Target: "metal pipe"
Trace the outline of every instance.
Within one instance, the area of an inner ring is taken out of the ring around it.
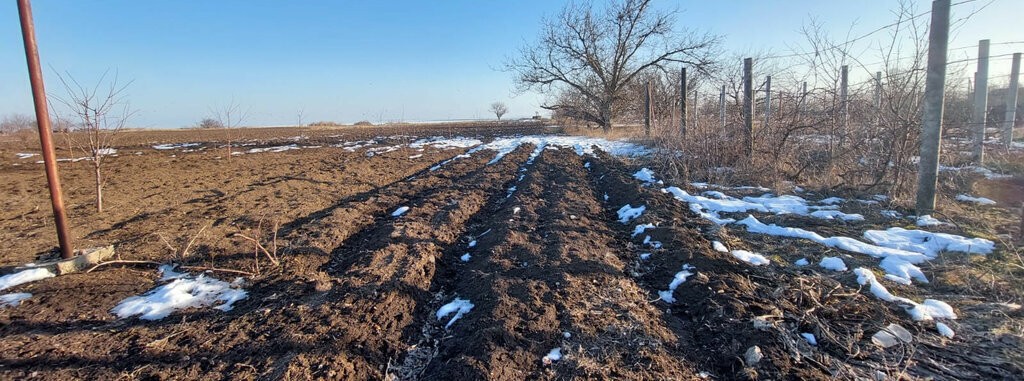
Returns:
[[[55,151],[53,142],[42,72],[39,59],[33,22],[31,8],[29,0],[17,0],[18,7],[33,97],[45,171],[48,183],[54,217],[62,258],[72,258],[72,249],[67,227],[67,219],[63,201]]]

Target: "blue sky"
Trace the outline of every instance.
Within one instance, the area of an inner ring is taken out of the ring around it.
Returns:
[[[515,95],[510,74],[496,70],[506,57],[526,42],[534,40],[542,17],[556,13],[564,3],[553,1],[158,1],[116,0],[80,1],[37,0],[33,2],[39,45],[49,93],[62,91],[53,71],[67,71],[87,84],[109,68],[117,71],[122,79],[135,79],[127,93],[137,113],[129,124],[140,127],[178,127],[190,125],[233,100],[249,110],[248,125],[294,125],[301,110],[304,121],[329,120],[344,122],[486,118],[490,102],[506,101],[513,117],[534,115],[543,97],[535,94]],[[894,1],[737,0],[733,1],[660,1],[657,7],[681,9],[677,25],[721,35],[727,52],[768,49],[781,54],[800,41],[799,26],[813,15],[838,36],[863,34],[891,22]],[[12,0],[0,5],[0,113],[33,113],[16,7]],[[1018,21],[1024,16],[1024,0],[994,0],[957,30],[950,47],[974,45],[981,38],[990,38],[993,43],[1024,40]],[[981,0],[954,8],[954,19],[989,3]],[[992,55],[1024,50],[1024,44],[992,46]],[[1009,61],[993,61],[993,76],[1009,71]],[[930,7],[930,1],[915,1],[923,12]],[[970,49],[951,53],[951,57],[974,52]]]

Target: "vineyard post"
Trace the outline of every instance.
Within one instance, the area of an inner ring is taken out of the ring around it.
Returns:
[[[1016,112],[1018,93],[1021,53],[1014,53],[1012,57],[1012,64],[1009,84],[1006,96],[1006,111],[1003,123],[1003,143],[1008,148],[1012,145],[1013,131],[1015,124]]]
[[[873,108],[875,115],[874,117],[875,121],[875,126],[880,125],[881,119],[881,106],[882,84],[882,72],[878,71],[875,76],[874,87],[874,95]]]
[[[743,103],[744,125],[744,142],[745,152],[748,159],[752,158],[753,150],[753,91],[752,80],[753,58],[745,58],[743,62]]]
[[[848,99],[848,65],[841,65],[840,92],[840,146],[842,146],[846,140],[849,116]]]
[[[725,90],[726,86],[722,84],[720,95],[720,113],[721,125],[723,129],[726,127],[726,113],[725,94]]]
[[[802,84],[802,90],[797,113],[799,118],[802,119],[806,103],[807,91],[807,83],[805,80]]]
[[[685,139],[687,126],[686,124],[687,104],[687,74],[685,66],[681,70],[681,85],[680,89],[681,97],[681,112],[680,116],[681,124],[681,137]]]
[[[989,40],[979,40],[978,51],[977,71],[976,73],[974,102],[971,123],[970,122],[973,139],[972,159],[974,164],[981,165],[984,158],[984,143],[987,114],[987,106],[988,90],[987,85],[989,57]]]
[[[766,128],[770,124],[771,110],[771,75],[766,76],[765,89],[765,122],[764,124]]]
[[[650,139],[651,133],[652,115],[651,108],[652,104],[651,99],[651,90],[650,82],[645,83],[645,108],[644,106],[645,114],[645,136]]]
[[[942,129],[944,88],[946,72],[950,7],[950,0],[935,0],[932,4],[926,79],[923,110],[916,206],[918,216],[929,215],[934,212],[940,149],[940,141]]]

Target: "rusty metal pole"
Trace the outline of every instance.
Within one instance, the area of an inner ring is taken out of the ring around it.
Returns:
[[[56,162],[56,156],[54,148],[41,67],[39,59],[30,4],[28,0],[17,0],[18,7],[34,103],[46,175],[48,182],[57,234],[62,258],[72,258],[72,251],[70,239],[67,228],[67,220]]]

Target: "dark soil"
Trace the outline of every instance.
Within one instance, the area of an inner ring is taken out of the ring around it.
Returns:
[[[377,139],[382,147],[455,131],[449,126],[400,130],[372,129],[251,131],[252,148],[294,143],[325,147],[240,155],[225,161],[223,149],[207,131],[135,133],[107,164],[107,211],[97,215],[91,207],[90,162],[61,163],[77,247],[115,243],[121,258],[252,272],[244,286],[249,295],[228,312],[206,309],[179,311],[162,320],[119,319],[109,311],[123,299],[160,285],[153,265],[109,265],[92,272],[41,280],[4,291],[33,293],[23,305],[0,309],[0,379],[401,379],[406,380],[713,379],[1013,379],[1021,377],[1020,338],[1004,321],[1022,322],[1021,310],[998,305],[996,296],[946,300],[958,308],[957,337],[950,341],[859,287],[852,273],[826,274],[788,264],[797,258],[840,254],[813,243],[746,234],[743,229],[722,228],[702,220],[656,186],[643,186],[630,176],[639,166],[606,155],[580,156],[568,149],[545,149],[530,163],[533,146],[523,146],[488,166],[495,152],[484,150],[429,170],[466,150],[403,149],[372,155],[329,145],[345,141]],[[3,265],[13,266],[53,256],[53,229],[39,165],[11,157],[26,149],[9,142],[0,153],[6,208],[0,212]],[[893,289],[899,295],[974,294],[963,285],[940,281],[950,270],[939,264],[926,268],[933,284]],[[870,336],[891,322],[911,329],[915,342],[884,350],[870,343]],[[281,265],[255,259],[253,245],[235,234],[278,236]],[[711,241],[770,255],[772,265],[755,267],[712,249]],[[448,328],[435,312],[456,297],[472,301],[474,308]],[[460,126],[459,134],[487,140],[496,135],[541,132],[531,128],[475,129]],[[658,297],[686,263],[694,274],[674,292],[675,304]],[[838,228],[796,218],[785,223],[819,231],[862,231],[876,222]],[[615,213],[624,204],[648,207],[640,219],[623,225]],[[205,142],[194,152],[153,150],[152,143]],[[748,364],[743,354],[756,345],[765,357]],[[632,238],[635,223],[654,223],[658,227]],[[553,348],[561,348],[561,361],[541,360]],[[658,249],[641,242],[647,234],[664,245]],[[799,334],[814,333],[819,344],[811,347]],[[209,275],[230,281],[237,275],[214,271]],[[403,205],[411,210],[395,218],[391,212]],[[180,250],[195,237],[195,244],[183,256]]]

